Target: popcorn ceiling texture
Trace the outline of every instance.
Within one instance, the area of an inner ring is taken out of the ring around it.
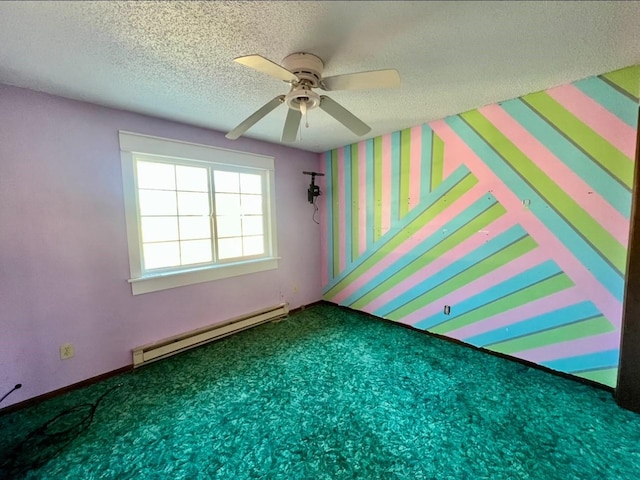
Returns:
[[[226,132],[278,94],[286,93],[288,85],[232,62],[237,55],[260,54],[278,63],[290,53],[305,51],[322,57],[326,76],[387,68],[398,68],[402,78],[402,88],[389,91],[334,92],[329,95],[372,126],[371,137],[640,62],[640,47],[635,37],[640,28],[640,2],[388,2],[231,2],[3,2],[0,6],[0,82],[221,130]],[[354,142],[358,138],[319,109],[309,115],[310,129],[303,131],[298,147],[319,152]],[[278,143],[287,110],[282,106],[252,128],[248,136]]]

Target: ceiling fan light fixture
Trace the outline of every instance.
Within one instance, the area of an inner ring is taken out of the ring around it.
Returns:
[[[285,97],[285,102],[289,108],[301,111],[301,104],[305,105],[307,111],[317,108],[320,104],[320,95],[309,89],[297,87],[299,88],[294,87]]]

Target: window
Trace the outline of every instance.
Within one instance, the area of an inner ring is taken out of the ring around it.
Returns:
[[[124,132],[120,132],[120,139],[131,275],[130,281],[134,295],[185,285],[277,268],[273,190],[273,158]]]

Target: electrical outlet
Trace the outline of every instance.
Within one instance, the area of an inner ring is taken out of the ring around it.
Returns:
[[[73,358],[74,356],[74,348],[73,344],[70,343],[66,343],[60,346],[60,358],[62,359],[66,359]]]

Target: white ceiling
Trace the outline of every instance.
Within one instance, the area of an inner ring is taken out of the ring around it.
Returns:
[[[379,1],[273,2],[23,2],[0,2],[0,82],[228,132],[269,100],[288,91],[288,85],[231,61],[239,55],[259,54],[279,63],[287,54],[302,51],[320,56],[325,62],[324,76],[395,67],[403,78],[398,90],[340,91],[327,94],[372,127],[368,138],[640,62],[640,2],[486,2],[383,2]],[[319,109],[309,113],[310,129],[302,128],[302,139],[293,146],[309,151],[323,151],[358,141],[358,137]],[[279,143],[287,109],[282,105],[249,130],[245,136]]]

